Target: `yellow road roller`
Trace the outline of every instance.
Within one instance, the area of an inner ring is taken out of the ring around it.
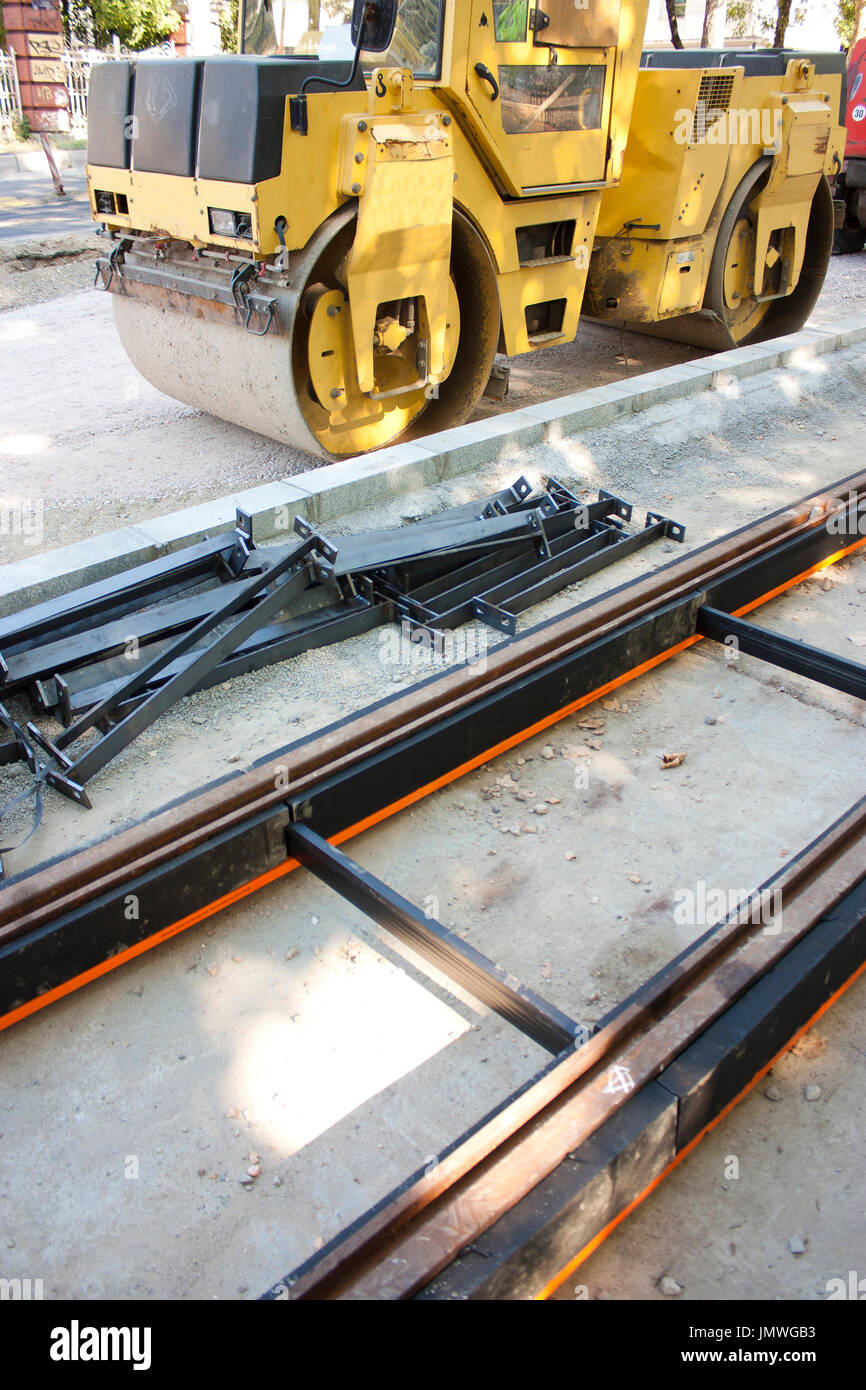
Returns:
[[[240,0],[238,55],[106,62],[93,69],[89,99],[87,166],[91,210],[106,239],[95,282],[111,294],[119,336],[132,362],[158,389],[189,404],[324,458],[355,455],[463,422],[489,383],[496,353],[523,354],[574,339],[581,313],[714,348],[752,343],[802,326],[819,294],[832,248],[833,206],[828,180],[841,166],[845,136],[841,122],[843,55],[760,51],[641,52],[649,0],[355,0],[350,24],[309,28],[309,6],[296,0]]]

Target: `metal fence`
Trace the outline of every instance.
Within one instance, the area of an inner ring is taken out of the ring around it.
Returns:
[[[66,79],[69,107],[70,129],[73,134],[80,135],[86,133],[87,119],[87,99],[90,76],[93,67],[97,62],[104,61],[109,55],[92,55],[88,53],[66,51],[62,56],[66,70]]]
[[[128,57],[153,56],[174,56],[174,43],[168,42],[155,48],[146,50],[146,54],[131,54],[119,44],[114,50],[99,52],[92,50],[66,51],[63,56],[67,77],[66,81],[69,105],[70,127],[73,134],[82,135],[86,133],[87,119],[87,98],[90,77],[93,67],[102,62]]]
[[[0,128],[11,129],[13,122],[20,119],[22,115],[21,99],[17,73],[17,66],[14,54],[11,50],[8,54],[0,52]]]
[[[60,56],[65,67],[70,127],[71,133],[78,136],[86,135],[87,119],[87,99],[91,72],[98,63],[128,56],[127,51],[119,47],[114,51],[99,52],[92,50],[67,50]],[[8,53],[0,52],[0,128],[7,130],[11,128],[13,121],[21,117],[22,109],[15,54],[10,48]],[[173,56],[175,50],[172,42],[147,51],[147,55]]]

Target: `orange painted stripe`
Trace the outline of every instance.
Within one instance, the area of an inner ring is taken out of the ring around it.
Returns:
[[[616,689],[636,679],[705,638],[694,636],[575,701],[449,772],[335,835],[330,842],[339,845],[396,814],[557,723]],[[135,945],[0,1017],[1,1031],[213,915],[295,869],[299,861],[291,859]],[[736,616],[741,616],[847,556],[866,544],[866,537],[737,611]]]
[[[125,963],[177,935],[288,873],[300,865],[296,859],[289,859],[275,868],[140,942],[0,1017],[1,1031]]]
[[[578,1254],[535,1295],[535,1301],[547,1300],[636,1208],[662,1183],[714,1128],[724,1120],[727,1116],[796,1043],[836,1002],[866,970],[865,961],[851,976],[788,1041],[779,1051],[724,1108],[671,1162],[662,1172],[607,1225],[580,1250]]]

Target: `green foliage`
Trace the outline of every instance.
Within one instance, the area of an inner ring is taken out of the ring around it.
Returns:
[[[856,5],[855,0],[838,0],[838,11],[835,23],[835,27],[841,41],[846,47],[850,47],[853,41],[856,21]]]
[[[779,16],[781,6],[778,0],[728,0],[727,13],[728,31],[731,37],[765,36],[768,43],[772,42]],[[805,17],[805,7],[801,5],[792,7],[790,17],[790,23],[801,23]],[[848,0],[841,0],[842,5]]]
[[[218,18],[221,46],[221,50],[226,53],[235,53],[237,49],[237,39],[239,0],[223,0],[219,7]]]
[[[165,41],[180,24],[180,17],[170,0],[65,0],[63,8],[64,27],[68,37],[88,46],[107,48],[112,43],[112,35],[116,34],[123,46],[133,51],[154,47]]]
[[[22,142],[26,142],[31,136],[33,132],[30,120],[25,114],[19,117],[13,117],[11,124],[14,138]]]

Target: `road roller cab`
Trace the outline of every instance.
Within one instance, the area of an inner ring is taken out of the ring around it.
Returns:
[[[705,54],[700,67],[660,68],[640,55],[648,0],[542,0],[383,0],[357,0],[351,28],[312,31],[297,0],[248,0],[241,7],[239,56],[104,63],[94,70],[89,106],[88,169],[92,213],[108,235],[96,278],[113,296],[117,326],[131,360],[157,387],[186,402],[324,457],[353,454],[459,423],[469,415],[489,381],[496,351],[516,355],[574,339],[582,310],[603,318],[680,328],[698,342],[707,333],[722,347],[800,325],[823,281],[833,222],[826,176],[839,160],[844,136],[838,125],[841,73],[796,55],[777,55],[764,73]],[[730,123],[730,110],[770,110],[774,137],[768,146],[762,123]]]

